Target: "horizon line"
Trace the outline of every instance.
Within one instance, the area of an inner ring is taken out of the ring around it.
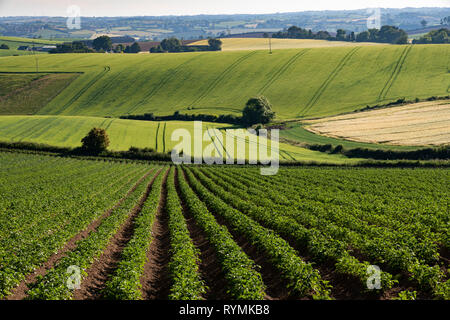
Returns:
[[[450,5],[447,7],[439,7],[433,6],[427,7],[425,6],[415,7],[366,7],[355,9],[341,9],[319,10],[290,11],[276,12],[254,13],[207,13],[185,14],[172,14],[150,15],[109,15],[104,16],[88,15],[82,15],[79,17],[92,18],[123,18],[146,17],[184,17],[207,16],[222,16],[245,15],[266,15],[289,14],[301,13],[316,12],[331,12],[354,11],[358,11],[372,9],[379,9],[383,10],[392,9],[402,10],[407,9],[420,9],[424,8],[431,9],[450,9]],[[42,17],[49,18],[67,18],[67,16],[38,15],[37,15],[10,15],[6,16],[0,16],[0,18],[16,18],[20,17],[27,18],[38,18]]]

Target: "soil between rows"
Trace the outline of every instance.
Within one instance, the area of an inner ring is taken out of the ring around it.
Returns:
[[[139,202],[131,211],[125,223],[121,226],[119,230],[113,237],[106,248],[99,257],[86,272],[87,272],[87,277],[82,281],[80,289],[75,291],[74,296],[74,300],[96,300],[102,298],[102,291],[105,287],[106,283],[116,269],[121,259],[121,253],[132,237],[134,233],[134,221],[140,213],[143,205],[147,199],[153,185],[155,179],[160,174],[162,169],[160,169],[154,176],[148,185],[144,195],[139,201]]]
[[[168,169],[165,174],[162,186],[160,199],[157,210],[156,217],[152,230],[152,240],[147,255],[147,262],[144,268],[144,272],[141,279],[142,291],[142,296],[144,300],[167,300],[170,290],[170,282],[168,269],[168,265],[170,261],[170,238],[168,226],[168,216],[165,207],[167,196],[167,179],[169,171]]]
[[[182,208],[182,212],[183,212],[190,236],[196,248],[198,248],[200,252],[200,259],[199,270],[201,275],[207,286],[207,291],[204,297],[207,300],[222,300],[229,299],[229,296],[226,291],[227,287],[227,283],[216,253],[202,229],[199,227],[181,196],[178,180],[179,169],[177,167],[174,176],[175,185]]]
[[[58,261],[66,255],[66,253],[75,249],[78,242],[86,238],[90,233],[95,231],[104,219],[110,215],[112,211],[119,207],[130,194],[135,191],[138,186],[155,170],[153,168],[143,175],[127,193],[124,197],[119,200],[114,206],[106,211],[86,228],[70,239],[57,253],[53,255],[41,266],[31,274],[27,275],[25,279],[18,285],[6,299],[7,300],[24,300],[27,296],[28,286],[36,281],[39,276],[44,276],[50,269],[54,268]]]

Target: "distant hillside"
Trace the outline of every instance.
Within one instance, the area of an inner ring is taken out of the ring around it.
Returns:
[[[76,54],[44,55],[39,57],[39,67],[41,72],[83,72],[73,82],[54,99],[40,110],[38,114],[98,116],[118,116],[133,114],[153,113],[157,115],[167,115],[179,111],[183,113],[232,114],[240,114],[246,102],[250,97],[261,94],[267,97],[273,105],[279,119],[315,117],[339,114],[403,98],[427,98],[434,95],[449,95],[450,86],[449,59],[450,45],[420,45],[408,46],[377,45],[325,48],[312,48],[275,50],[272,55],[265,50],[167,54]],[[1,57],[0,72],[34,72],[36,62],[34,57]],[[14,81],[14,75],[10,74],[8,78]]]

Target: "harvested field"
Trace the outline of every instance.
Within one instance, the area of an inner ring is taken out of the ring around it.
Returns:
[[[388,108],[334,117],[326,118],[318,120],[306,121],[312,125],[304,127],[312,132],[330,137],[354,141],[372,143],[378,143],[394,145],[424,146],[429,145],[442,145],[450,143],[450,101],[435,101],[420,103],[398,107]]]
[[[365,46],[377,46],[381,45],[377,43],[357,43],[337,41],[318,40],[306,39],[281,39],[273,38],[271,40],[272,46],[272,50],[285,49],[312,48],[335,47],[347,47],[364,45]],[[269,50],[269,39],[265,38],[226,38],[221,40],[223,43],[222,50],[225,51],[248,50]],[[202,40],[190,44],[192,45],[207,45],[207,40]]]

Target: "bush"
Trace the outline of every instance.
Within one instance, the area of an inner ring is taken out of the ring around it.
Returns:
[[[5,44],[1,44],[0,47],[0,49],[3,49],[8,50],[9,48],[9,46]]]
[[[249,99],[243,111],[242,120],[245,125],[249,126],[260,123],[265,124],[271,121],[275,117],[275,113],[272,111],[272,107],[269,101],[265,97],[262,96]]]
[[[81,140],[82,144],[82,148],[86,153],[98,155],[102,152],[106,151],[110,143],[109,138],[105,130],[100,128],[94,128]]]

